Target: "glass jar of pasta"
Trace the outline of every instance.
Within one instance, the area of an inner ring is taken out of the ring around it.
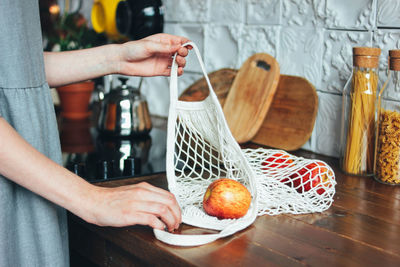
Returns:
[[[340,164],[343,171],[348,174],[355,175],[373,175],[374,168],[375,140],[375,127],[376,123],[375,116],[377,100],[378,82],[378,72],[379,58],[381,51],[379,48],[369,47],[353,47],[353,64],[352,75],[344,87],[343,96],[342,118],[340,156]]]
[[[376,148],[375,171],[375,177],[377,180],[387,184],[400,185],[400,50],[389,50],[389,68],[388,77],[379,94],[378,101],[378,116],[377,131]]]

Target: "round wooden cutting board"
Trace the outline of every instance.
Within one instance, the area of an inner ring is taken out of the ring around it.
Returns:
[[[208,74],[209,79],[214,91],[218,98],[220,102],[221,106],[223,106],[225,102],[227,94],[228,94],[237,72],[237,70],[228,68],[224,68],[219,70],[218,70]],[[205,99],[209,94],[209,90],[205,78],[203,78],[198,80],[185,90],[180,96],[179,100],[184,101],[200,101]]]

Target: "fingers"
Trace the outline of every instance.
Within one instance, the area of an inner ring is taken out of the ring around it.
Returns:
[[[137,213],[134,219],[134,224],[147,225],[151,227],[156,229],[163,230],[165,229],[165,224],[156,216],[152,214],[144,213]]]
[[[145,39],[163,43],[177,44],[182,45],[191,41],[188,38],[181,36],[164,33],[158,33],[160,34],[155,34],[147,37],[143,39]]]
[[[159,54],[166,54],[173,55],[177,52],[178,56],[185,57],[187,56],[189,52],[192,48],[189,44],[189,46],[181,46],[185,43],[189,42],[189,40],[185,38],[181,37],[175,36],[179,40],[173,40],[172,42],[168,44],[160,41],[152,41],[148,42],[148,46],[149,50]]]
[[[176,62],[178,66],[179,67],[183,67],[181,68],[185,67],[186,63],[186,59],[185,58],[181,56],[177,56],[176,58]]]
[[[184,57],[188,55],[188,50],[191,48],[187,47],[183,47],[182,44],[167,44],[159,42],[149,41],[148,40],[147,45],[148,53],[152,54],[155,53],[160,55],[163,54],[169,55],[173,55],[177,52],[179,56]]]
[[[164,76],[170,76],[171,74],[171,68],[169,68],[165,70],[162,74]],[[177,72],[178,76],[181,76],[184,72],[183,68],[181,67],[179,67]]]
[[[163,222],[167,225],[169,230],[172,230],[178,228],[181,221],[181,213],[180,208],[176,200],[175,196],[171,193],[167,191],[157,187],[155,187],[147,183],[141,183],[137,185],[137,188],[132,188],[132,194],[134,193],[137,195],[134,197],[141,201],[136,203],[135,209],[141,212],[151,213],[161,218]]]
[[[179,67],[178,70],[178,76],[181,76],[184,72],[183,68],[181,67]]]
[[[186,58],[185,58],[181,56],[177,55],[176,60],[175,60],[177,64],[178,68],[178,74],[179,76],[183,74],[183,70],[186,65]],[[169,62],[167,67],[162,75],[169,76],[171,72],[172,62],[173,59],[169,58]]]
[[[176,214],[174,214],[168,205],[162,203],[154,202],[141,202],[135,207],[140,214],[145,214],[152,215],[145,218],[147,221],[144,223],[151,226],[155,225],[162,228],[156,228],[161,229],[167,228],[169,232],[179,228],[181,222],[179,217],[179,219],[176,218]],[[164,223],[161,225],[157,222],[152,221],[154,220],[153,216]]]
[[[188,38],[180,36],[175,36],[180,39],[179,41],[181,45],[182,43],[182,45],[186,43],[190,42],[192,41],[188,39]],[[191,46],[187,46],[191,48],[188,49],[192,49],[192,48]]]
[[[178,67],[178,76],[181,76],[183,73],[184,72],[183,69],[186,65],[186,61],[185,57],[189,54],[189,50],[193,49],[191,48],[193,47],[189,45],[189,46],[179,48],[177,52],[176,63],[177,61]],[[189,41],[189,40],[186,39],[185,43]]]
[[[180,47],[177,52],[179,56],[184,57],[186,57],[188,54],[190,49],[187,47]]]

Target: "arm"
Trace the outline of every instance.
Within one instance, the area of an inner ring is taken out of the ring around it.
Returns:
[[[161,229],[167,227],[170,231],[177,228],[181,222],[181,215],[179,206],[173,194],[145,183],[115,188],[103,188],[90,184],[49,159],[35,149],[22,138],[4,119],[0,117],[0,174],[22,186],[67,209],[88,222],[104,226],[124,226],[138,224],[148,225],[154,228]],[[185,38],[164,34],[158,34],[139,40],[116,45],[111,45],[76,51],[45,54],[45,63],[46,77],[50,86],[56,86],[94,78],[98,76],[115,73],[144,76],[169,75],[172,62],[172,56],[177,52],[178,73],[182,74],[188,49],[181,46],[189,40]],[[17,168],[22,165],[20,155],[24,155],[24,168]]]
[[[117,53],[119,45],[107,45],[98,47],[81,50],[58,52],[45,52],[44,55],[45,69],[47,81],[51,87],[55,87],[80,81],[88,80],[93,78],[102,76],[116,72],[116,63],[113,57]]]
[[[177,51],[178,74],[181,75],[186,62],[185,57],[188,53],[188,48],[181,46],[190,40],[182,37],[165,34],[158,34],[136,41],[132,41],[122,44],[112,44],[88,49],[62,52],[45,52],[44,56],[46,76],[48,83],[52,87],[90,79],[109,74],[117,73],[126,75],[139,76],[153,76],[162,75],[166,76],[170,75],[170,67],[172,63],[172,57]]]
[[[49,159],[29,145],[4,119],[0,117],[0,173],[9,179],[22,186],[67,209],[88,222],[105,226],[123,226],[137,224],[149,225],[154,228],[163,229],[167,226],[170,231],[178,227],[181,221],[179,207],[173,194],[145,183],[115,188],[104,188],[92,185]],[[21,168],[21,155],[24,155],[24,168]]]

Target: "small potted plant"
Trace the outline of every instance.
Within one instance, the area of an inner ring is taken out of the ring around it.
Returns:
[[[58,9],[53,7],[53,11],[52,15],[53,29],[46,34],[45,35],[47,42],[45,50],[55,52],[89,48],[95,46],[102,44],[104,40],[101,35],[97,34],[94,30],[88,27],[87,22],[83,15],[78,12],[59,14]],[[90,116],[89,104],[94,87],[94,82],[90,80],[58,87],[56,89],[59,96],[61,109],[61,116],[68,119],[84,119]]]

